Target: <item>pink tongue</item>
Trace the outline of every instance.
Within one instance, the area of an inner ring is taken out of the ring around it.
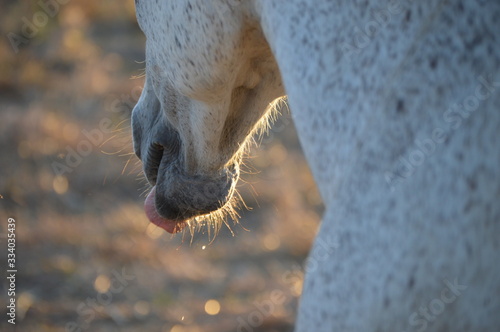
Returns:
[[[156,209],[155,205],[155,201],[156,185],[151,190],[146,199],[144,206],[146,215],[151,222],[156,225],[162,228],[168,232],[173,234],[179,232],[185,227],[185,223],[167,219],[159,215]]]

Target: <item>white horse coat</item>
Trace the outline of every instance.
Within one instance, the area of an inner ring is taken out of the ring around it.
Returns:
[[[156,185],[149,198],[150,219],[171,231],[181,228],[184,220],[222,208],[230,201],[238,175],[239,154],[248,137],[264,119],[267,104],[286,92],[300,140],[327,209],[315,244],[311,252],[296,327],[296,332],[469,331],[500,332],[500,1],[422,1],[400,0],[383,1],[255,0],[179,0],[159,1],[136,0],[139,24],[147,36],[147,83],[133,115],[134,143],[151,183]],[[208,184],[210,195],[201,195],[200,184]]]

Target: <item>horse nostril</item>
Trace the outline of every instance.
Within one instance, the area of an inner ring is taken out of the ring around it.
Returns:
[[[144,166],[144,172],[148,181],[153,185],[156,184],[160,167],[161,164],[168,165],[174,162],[178,159],[181,146],[178,134],[172,130],[165,130],[164,132],[154,135],[154,141],[145,146],[142,152],[142,159]]]
[[[180,146],[179,141],[178,139],[175,139],[168,143],[171,143],[163,147],[164,149],[164,153],[167,155],[177,155],[179,151]]]
[[[157,143],[152,143],[148,148],[146,157],[144,161],[144,170],[147,178],[150,182],[154,183],[156,182],[158,170],[163,156],[164,150],[163,146]]]

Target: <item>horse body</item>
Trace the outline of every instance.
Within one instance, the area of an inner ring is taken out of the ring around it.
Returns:
[[[367,3],[310,0],[192,1],[153,3],[137,1],[138,19],[147,37],[147,85],[133,115],[134,143],[145,164],[145,170],[156,189],[156,207],[160,214],[176,223],[214,208],[213,199],[222,205],[231,199],[242,147],[266,116],[266,105],[286,90],[300,140],[327,209],[308,261],[296,331],[500,331],[500,203],[500,150],[497,145],[500,131],[500,4],[493,2],[434,1],[426,2],[400,1]],[[143,153],[154,141],[167,150],[173,140],[174,149],[153,162],[152,172]],[[170,207],[180,202],[171,198],[187,188],[197,202],[183,198],[184,208]],[[210,195],[198,195],[202,184],[208,184]]]

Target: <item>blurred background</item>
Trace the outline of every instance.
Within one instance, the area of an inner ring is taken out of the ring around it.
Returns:
[[[304,262],[316,232],[322,210],[322,203],[300,148],[291,118],[286,108],[269,133],[257,140],[262,143],[251,151],[238,187],[248,207],[240,211],[239,224],[230,223],[232,231],[225,227],[215,238],[207,233],[170,235],[148,222],[143,211],[144,192],[149,188],[141,175],[141,166],[132,152],[129,115],[140,94],[143,83],[144,38],[136,23],[133,0],[58,0],[24,1],[0,0],[0,235],[2,278],[0,285],[0,331],[157,331],[168,332],[291,331],[302,286]],[[7,221],[9,217],[16,219],[16,326],[7,323]]]

